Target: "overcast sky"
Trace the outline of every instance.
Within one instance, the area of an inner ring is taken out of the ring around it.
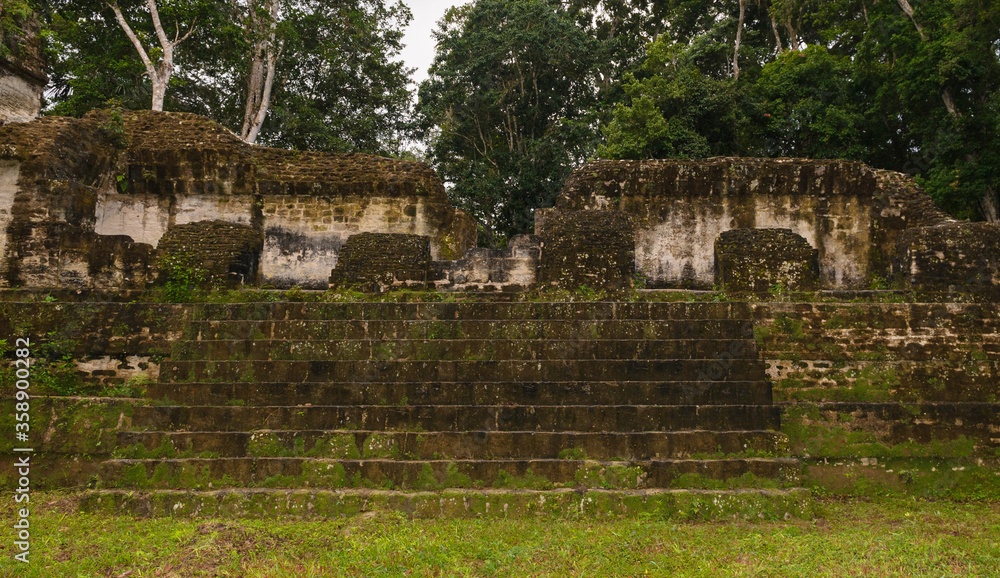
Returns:
[[[404,47],[401,54],[402,58],[408,67],[417,69],[413,74],[412,79],[418,83],[427,78],[427,69],[433,61],[435,48],[432,33],[436,26],[437,21],[441,19],[449,7],[466,3],[462,0],[403,0],[409,7],[413,15],[413,19],[406,31],[403,39]]]

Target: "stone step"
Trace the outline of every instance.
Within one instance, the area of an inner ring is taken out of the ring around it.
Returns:
[[[556,487],[600,487],[616,489],[666,488],[684,483],[684,475],[716,480],[726,480],[743,477],[753,485],[758,477],[768,480],[767,485],[799,483],[799,460],[788,458],[741,458],[737,459],[604,461],[564,459],[434,460],[283,458],[266,458],[114,459],[101,463],[101,484],[105,487],[143,489],[187,489],[204,490],[223,487],[346,488],[368,488],[426,490],[454,488],[525,486],[541,489]]]
[[[85,492],[80,499],[80,510],[88,513],[145,517],[222,518],[320,518],[358,515],[365,512],[394,511],[412,518],[512,518],[544,516],[591,520],[613,517],[634,516],[656,519],[701,520],[811,519],[813,515],[811,492],[804,488],[781,489],[698,490],[694,489],[613,490],[593,489],[583,491],[568,488],[548,490],[513,490],[509,489],[451,490],[436,492],[408,492],[362,489],[319,490],[233,489],[206,491],[170,490],[139,492],[128,490],[97,490]]]
[[[593,405],[691,405],[768,404],[772,402],[771,383],[760,381],[657,381],[634,382],[630,381],[480,382],[319,383],[315,382],[155,383],[147,387],[146,398],[168,402],[172,405],[328,405],[400,405],[407,404],[430,405],[557,405],[569,402]]]
[[[911,335],[890,338],[870,336],[840,339],[834,336],[826,336],[804,345],[800,342],[769,339],[763,341],[769,357],[802,360],[854,360],[946,361],[963,362],[1000,360],[1000,336],[978,335],[974,336],[924,339],[915,338]]]
[[[160,380],[167,382],[203,381],[228,382],[282,381],[297,382],[456,382],[617,381],[752,381],[765,379],[764,363],[754,359],[732,359],[721,357],[716,359],[617,360],[467,361],[388,361],[372,360],[350,361],[323,360],[305,361],[165,361],[160,370]]]
[[[185,328],[185,338],[194,340],[263,339],[313,340],[460,339],[642,339],[753,339],[753,322],[748,320],[719,319],[627,320],[609,319],[558,320],[548,319],[487,320],[458,319],[443,320],[316,320],[194,321]]]
[[[520,302],[511,303],[471,301],[465,302],[409,303],[383,303],[349,302],[337,303],[269,302],[192,305],[192,319],[265,320],[269,319],[306,320],[330,319],[361,320],[408,320],[479,319],[509,320],[534,319],[705,319],[751,319],[752,311],[748,304],[729,302]]]
[[[570,339],[549,340],[467,339],[417,340],[401,339],[383,340],[302,340],[260,339],[181,341],[173,346],[171,356],[173,361],[192,360],[491,360],[660,359],[700,359],[725,357],[729,359],[758,359],[758,352],[755,340],[691,338],[660,340]]]
[[[787,436],[777,431],[705,431],[613,433],[609,432],[468,431],[464,432],[390,432],[363,430],[309,430],[303,431],[260,430],[247,432],[208,432],[132,431],[119,433],[118,446],[121,457],[132,458],[196,456],[209,454],[219,457],[270,457],[301,456],[344,459],[383,457],[403,457],[408,459],[475,458],[556,458],[570,456],[609,460],[660,459],[678,459],[701,455],[763,454],[772,456],[783,455],[787,447]]]
[[[655,405],[595,406],[581,405],[463,406],[447,405],[367,406],[351,405],[347,406],[261,406],[257,407],[183,406],[139,406],[132,411],[134,429],[204,431],[250,431],[259,429],[320,430],[348,429],[392,431],[610,431],[620,432],[710,430],[780,430],[780,411],[773,405],[691,405],[661,406]]]

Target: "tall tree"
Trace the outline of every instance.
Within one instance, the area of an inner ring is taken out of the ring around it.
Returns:
[[[914,173],[941,207],[958,217],[997,220],[1000,203],[1000,137],[996,94],[1000,86],[1000,3],[993,0],[945,0],[930,2],[855,0],[773,0],[755,3],[732,0],[697,2],[666,0],[658,4],[665,12],[669,31],[648,46],[643,64],[624,83],[624,98],[613,107],[614,115],[602,125],[606,140],[599,153],[612,158],[632,158],[652,155],[681,156],[728,153],[767,156],[776,155],[857,159],[876,167]],[[714,86],[706,92],[698,86]]]
[[[595,100],[598,45],[557,1],[544,0],[483,0],[449,11],[435,34],[439,48],[429,78],[420,86],[418,113],[429,144],[429,154],[442,177],[449,183],[452,199],[476,216],[482,227],[482,238],[492,246],[501,246],[510,235],[531,229],[533,208],[551,206],[568,172],[592,151],[593,133],[587,111]]]
[[[401,1],[367,0],[155,0],[164,30],[169,32],[168,22],[198,22],[198,29],[173,56],[173,70],[162,108],[209,115],[249,141],[292,148],[389,154],[401,152],[411,129],[408,69],[399,60],[402,32],[412,15]],[[154,88],[134,47],[117,22],[114,11],[101,0],[54,0],[48,15],[52,32],[49,47],[53,83],[51,112],[80,115],[115,98],[124,108],[146,108]],[[121,12],[140,42],[158,37],[144,0],[118,0]],[[154,63],[163,50],[146,51]]]
[[[255,143],[269,110],[278,61],[281,53],[277,34],[279,7],[277,0],[250,0],[244,4],[237,0],[230,0],[250,50],[245,97],[244,116],[240,136],[248,143]]]
[[[142,61],[152,85],[152,110],[162,111],[166,90],[174,70],[174,49],[194,31],[193,22],[185,34],[181,37],[179,24],[172,40],[168,37],[160,18],[156,0],[146,0],[151,22],[159,45],[159,62],[154,62],[152,57],[130,25],[116,2],[109,2],[108,6],[112,9],[118,23],[135,48]]]

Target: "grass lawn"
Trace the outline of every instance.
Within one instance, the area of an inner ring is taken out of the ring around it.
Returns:
[[[546,518],[511,520],[408,520],[396,514],[384,513],[318,521],[139,519],[77,514],[72,497],[57,493],[32,494],[31,561],[27,567],[14,561],[12,525],[15,515],[13,499],[4,500],[5,539],[2,544],[1,576],[109,576],[113,577],[168,576],[431,576],[454,575],[491,576],[752,576],[883,576],[1000,575],[1000,503],[935,501],[895,498],[841,501],[828,499],[817,501],[821,516],[811,521],[767,522],[682,522],[635,518],[604,522]]]

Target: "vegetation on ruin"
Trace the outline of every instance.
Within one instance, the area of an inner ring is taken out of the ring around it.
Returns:
[[[669,0],[476,1],[450,10],[438,26],[438,53],[427,80],[416,90],[398,58],[402,31],[411,18],[405,4],[383,0],[306,1],[268,0],[161,2],[160,11],[165,28],[194,31],[176,50],[177,69],[167,88],[165,109],[205,114],[252,142],[247,132],[261,106],[265,73],[274,71],[273,88],[258,142],[296,149],[404,154],[405,143],[421,142],[428,159],[448,184],[453,203],[470,211],[480,223],[482,243],[501,247],[511,235],[530,230],[532,208],[551,206],[570,170],[587,159],[688,158],[724,155],[850,159],[915,175],[941,208],[960,218],[997,220],[1000,166],[1000,6],[995,1],[959,0],[925,3],[842,0],[817,4],[786,0],[759,3],[731,0],[694,3]],[[52,77],[50,113],[80,115],[114,100],[126,108],[148,108],[151,87],[136,52],[105,2],[61,0],[40,5]],[[154,34],[145,2],[120,2],[124,16],[142,38]],[[22,10],[26,0],[10,1],[5,15]]]

